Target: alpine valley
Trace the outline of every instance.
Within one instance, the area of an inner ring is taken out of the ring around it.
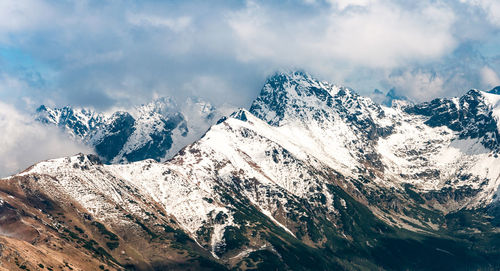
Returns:
[[[167,99],[160,99],[137,109],[135,113],[118,112],[108,116],[83,109],[39,107],[36,117],[39,121],[65,129],[72,137],[94,147],[97,155],[82,154],[40,162],[18,174],[0,180],[0,268],[7,270],[405,270],[500,270],[500,157],[500,94],[497,88],[487,92],[472,90],[457,98],[444,98],[418,104],[391,98],[390,106],[380,105],[348,88],[319,81],[304,72],[279,72],[268,79],[249,109],[240,109],[228,115],[201,101],[190,101],[179,107]]]

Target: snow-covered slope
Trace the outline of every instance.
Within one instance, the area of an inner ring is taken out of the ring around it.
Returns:
[[[102,164],[92,156],[81,155],[42,162],[3,182],[28,179],[37,184],[41,192],[56,200],[76,202],[97,219],[112,225],[126,225],[131,222],[123,217],[124,211],[144,220],[153,219],[150,213],[161,213],[175,220],[183,230],[218,261],[230,267],[241,267],[242,263],[270,262],[262,254],[268,253],[285,268],[306,269],[318,264],[317,270],[333,266],[349,269],[354,266],[370,269],[385,267],[383,251],[402,259],[399,265],[388,269],[420,269],[427,260],[415,264],[405,253],[418,253],[423,259],[432,259],[445,250],[450,264],[466,260],[470,252],[460,243],[433,241],[441,247],[426,247],[427,234],[462,239],[493,223],[490,216],[480,216],[496,201],[500,182],[500,159],[498,155],[498,125],[499,95],[472,90],[460,98],[435,100],[425,104],[390,107],[381,106],[347,88],[319,81],[304,72],[277,73],[270,77],[249,110],[241,109],[217,121],[202,138],[184,148],[168,161],[158,162],[150,159],[126,164]],[[190,126],[191,114],[175,113],[162,102],[143,106],[135,116],[125,113],[117,113],[102,123],[113,142],[125,137],[123,148],[111,149],[128,161],[128,150],[147,149],[156,132],[169,128],[172,134],[194,130],[197,122]],[[213,110],[209,105],[193,103],[195,114],[210,120]],[[404,237],[415,236],[419,242],[395,246],[392,240],[399,238],[400,228],[405,228]],[[460,219],[457,225],[454,214],[466,214],[479,220],[480,227]],[[96,148],[113,145],[103,143],[106,136],[95,134]],[[175,125],[171,125],[161,117],[166,115]],[[463,233],[460,237],[453,236],[457,230]],[[484,242],[489,242],[488,235],[482,235]],[[466,210],[476,210],[472,215]]]
[[[453,189],[472,194],[462,199],[450,200],[451,209],[466,207],[483,206],[491,203],[500,184],[500,160],[497,155],[499,144],[499,95],[473,90],[459,98],[447,99],[438,99],[428,103],[389,108],[379,106],[369,99],[359,96],[351,90],[315,80],[309,75],[302,72],[278,74],[268,80],[260,95],[252,105],[250,112],[277,128],[273,135],[279,135],[286,140],[277,137],[276,142],[286,142],[291,139],[304,152],[310,155],[346,176],[370,180],[369,185],[373,184],[378,187],[403,189],[404,184],[410,184],[423,191],[440,191],[444,189]]]
[[[351,175],[360,169],[360,163],[369,160],[374,163],[371,151],[373,145],[379,137],[390,133],[394,125],[391,120],[385,116],[382,108],[369,99],[358,95],[349,89],[317,81],[307,74],[302,72],[289,73],[280,73],[269,79],[263,88],[260,95],[251,106],[250,112],[280,130],[282,134],[288,135],[303,148],[308,150],[314,157],[326,163],[331,167],[342,172],[346,175]],[[366,153],[359,153],[358,149],[366,150]]]

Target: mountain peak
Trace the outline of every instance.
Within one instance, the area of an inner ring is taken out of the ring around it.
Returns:
[[[482,96],[481,91],[480,91],[476,89],[471,89],[463,96],[469,96],[478,97]]]
[[[161,98],[157,98],[150,102],[142,105],[137,108],[141,115],[145,114],[150,115],[154,113],[157,113],[163,116],[167,116],[171,114],[179,111],[179,107],[175,101],[172,97],[159,97]]]
[[[234,112],[229,116],[232,118],[237,119],[243,121],[247,121],[248,119],[247,114],[249,113],[246,109],[240,108],[240,109]]]
[[[498,123],[498,117],[495,108],[496,101],[487,96],[495,96],[475,89],[471,89],[462,96],[450,99],[446,98],[435,99],[430,102],[427,102],[406,108],[406,112],[420,114],[430,118],[424,123],[432,127],[445,126],[458,133],[460,139],[479,139],[483,146],[491,150],[499,151],[500,143],[500,129]]]
[[[332,85],[327,82],[318,80],[306,72],[302,70],[296,70],[294,71],[284,71],[278,72],[268,78],[262,90],[265,90],[266,86],[274,86],[271,90],[276,92],[280,91],[295,92],[300,96],[301,94],[305,94],[306,96],[310,96],[310,94],[319,94],[321,93],[316,93],[306,90],[311,90],[310,88],[312,87],[325,90],[329,89],[328,87]],[[329,94],[333,95],[336,93],[331,93]],[[261,90],[261,95],[263,94]]]
[[[301,79],[311,78],[312,76],[303,70],[299,70],[283,70],[275,72],[275,73],[268,78],[268,79],[277,78],[286,78],[294,80]]]
[[[382,104],[387,106],[390,107],[393,105],[393,102],[398,101],[408,101],[408,98],[405,96],[399,94],[395,88],[391,88],[387,93],[383,102],[382,103]]]
[[[36,109],[35,116],[35,120],[45,124],[52,124],[68,130],[73,138],[83,138],[89,135],[92,129],[101,124],[103,120],[103,116],[100,114],[88,109],[77,109],[67,106],[60,108],[52,108],[42,105]]]
[[[268,78],[263,87],[258,98],[253,102],[249,111],[256,116],[272,125],[278,125],[285,117],[285,115],[294,115],[299,110],[309,109],[322,107],[329,100],[331,101],[333,96],[337,94],[342,88],[338,87],[327,82],[322,82],[314,78],[308,74],[302,71],[294,71],[292,72],[279,72]],[[296,111],[294,113],[288,111]]]
[[[375,103],[389,107],[398,107],[405,106],[408,104],[412,103],[408,98],[400,93],[397,89],[393,88],[390,89],[390,90],[385,93],[379,89],[375,89],[370,96],[370,97]]]
[[[117,111],[113,113],[110,118],[112,120],[124,118],[133,118],[130,113],[129,113],[125,111]]]
[[[37,114],[39,112],[43,112],[48,110],[48,108],[44,105],[43,104],[39,106],[36,110]]]
[[[491,94],[493,94],[500,95],[500,86],[497,86],[492,89],[488,91],[487,92]]]

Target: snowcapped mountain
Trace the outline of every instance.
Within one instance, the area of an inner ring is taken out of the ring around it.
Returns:
[[[381,106],[347,88],[320,81],[303,72],[276,73],[269,78],[249,110],[241,109],[219,120],[198,140],[184,148],[165,163],[150,159],[124,164],[103,164],[95,155],[80,155],[41,162],[14,176],[0,181],[0,196],[4,212],[11,216],[12,227],[1,226],[7,249],[15,249],[17,229],[32,225],[38,230],[22,243],[26,250],[41,253],[75,245],[82,248],[73,252],[71,259],[88,258],[87,269],[100,265],[109,269],[137,268],[142,270],[181,269],[189,267],[194,269],[327,270],[412,270],[433,269],[456,270],[497,269],[500,265],[498,189],[500,182],[500,160],[498,153],[500,95],[472,90],[459,98],[434,100],[423,104],[390,107]],[[92,135],[98,146],[110,146],[124,137],[138,143],[166,127],[182,135],[184,122],[190,132],[190,122],[160,101],[139,109],[144,121],[127,113],[117,113],[102,122],[106,136]],[[128,160],[126,150],[140,148],[132,145],[105,151]],[[47,260],[53,266],[64,263],[55,255]],[[213,112],[209,107],[192,106],[196,112]],[[173,124],[169,126],[157,116],[169,116]],[[86,266],[74,259],[71,266]],[[109,145],[98,140],[109,137]],[[34,261],[26,261],[25,266],[36,265]],[[56,248],[44,240],[50,237]],[[143,148],[145,153],[154,149]]]
[[[42,105],[37,109],[36,120],[46,124],[59,126],[63,129],[73,138],[94,147],[96,152],[104,161],[112,163],[120,163],[150,159],[162,161],[170,158],[182,148],[200,138],[203,134],[223,113],[208,103],[201,100],[188,99],[182,106],[178,106],[172,98],[160,98],[136,108],[130,112],[119,111],[107,117],[103,114],[85,109],[75,109],[67,107],[52,109]]]

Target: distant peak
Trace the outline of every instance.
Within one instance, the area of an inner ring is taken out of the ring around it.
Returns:
[[[481,94],[479,90],[475,89],[473,89],[469,90],[466,94],[467,95],[474,95],[476,96]]]
[[[250,113],[246,110],[241,108],[240,109],[231,114],[230,117],[236,119],[243,121],[247,121],[248,119],[247,114]]]
[[[387,92],[386,96],[389,97],[390,97],[394,98],[398,96],[396,93],[396,90],[393,88],[392,88]]]
[[[44,112],[48,110],[46,106],[44,105],[40,105],[36,110],[36,112]]]
[[[138,107],[138,111],[142,114],[150,114],[157,113],[161,115],[166,116],[179,111],[179,108],[175,100],[171,97],[159,97],[150,102],[146,104],[144,104]]]
[[[460,98],[460,99],[468,101],[477,100],[477,101],[481,100],[484,96],[483,93],[485,93],[476,89],[471,89],[461,97]]]
[[[393,102],[398,101],[407,101],[409,100],[406,96],[399,94],[395,88],[391,88],[387,93],[383,102],[381,103],[384,105],[390,107],[393,105]]]
[[[292,70],[290,71],[279,71],[268,77],[260,94],[261,96],[266,95],[270,92],[283,92],[293,94],[309,96],[318,94],[322,95],[326,93],[318,93],[321,92],[326,91],[332,96],[336,94],[338,89],[334,85],[324,81],[321,81],[312,76],[308,73],[302,70]],[[313,90],[324,90],[318,92]],[[332,92],[333,88],[336,91]]]
[[[487,92],[491,94],[493,94],[500,95],[500,86],[498,86],[488,91]]]
[[[45,112],[49,112],[49,111],[53,112],[57,112],[61,114],[66,114],[79,113],[87,115],[97,115],[97,113],[91,108],[79,107],[75,107],[67,105],[62,107],[51,107],[41,104],[36,110],[37,113]]]
[[[133,118],[130,113],[129,113],[125,111],[117,111],[112,114],[110,119],[115,120],[115,119],[128,118]]]
[[[261,91],[259,96],[253,102],[249,112],[272,125],[279,125],[287,115],[293,116],[297,116],[299,111],[304,110],[308,111],[318,109],[322,107],[331,107],[336,97],[357,97],[357,94],[346,88],[337,86],[327,82],[318,80],[307,73],[299,70],[298,71],[278,72],[268,78]]]

